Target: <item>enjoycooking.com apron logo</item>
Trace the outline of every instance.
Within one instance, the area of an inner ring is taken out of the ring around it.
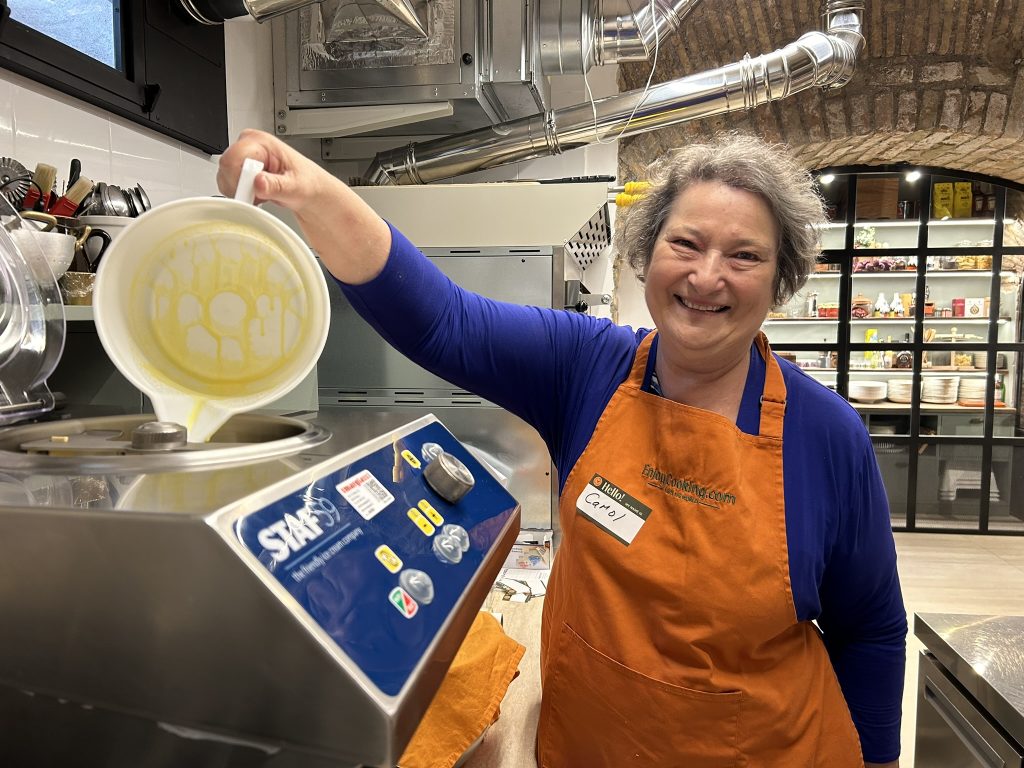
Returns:
[[[704,506],[722,510],[724,506],[736,504],[736,495],[717,489],[709,487],[691,479],[677,477],[670,472],[665,472],[649,464],[645,464],[642,473],[648,485],[674,497]]]

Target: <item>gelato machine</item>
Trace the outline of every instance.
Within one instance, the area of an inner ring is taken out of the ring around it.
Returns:
[[[189,443],[180,428],[140,414],[98,416],[62,410],[44,383],[62,345],[63,315],[54,283],[0,230],[0,376],[5,384],[0,409],[0,595],[0,764],[12,766],[304,766],[395,766],[431,701],[519,531],[519,505],[496,477],[431,414],[368,440],[349,436],[325,411],[309,419],[247,413],[234,416],[207,443]]]

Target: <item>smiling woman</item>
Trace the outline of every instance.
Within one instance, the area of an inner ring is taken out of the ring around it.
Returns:
[[[243,158],[258,157],[268,169],[255,180],[256,195],[294,210],[307,237],[352,304],[391,344],[429,371],[520,416],[539,430],[559,471],[561,539],[548,586],[541,635],[542,699],[537,740],[538,764],[545,768],[639,765],[754,765],[766,768],[861,768],[897,759],[907,623],[899,587],[886,497],[864,423],[848,403],[772,353],[759,327],[768,309],[800,287],[816,256],[815,224],[823,214],[809,178],[787,152],[754,139],[727,137],[681,149],[640,206],[629,209],[623,250],[636,256],[658,329],[629,329],[588,315],[496,302],[455,285],[340,181],[268,134],[248,132],[222,156],[218,178],[223,194],[233,194]]]

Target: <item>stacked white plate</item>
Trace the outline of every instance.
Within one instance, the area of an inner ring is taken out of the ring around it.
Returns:
[[[865,380],[856,380],[849,383],[849,399],[866,403],[874,403],[885,399],[887,392],[887,386],[886,382]]]
[[[951,376],[930,376],[923,379],[921,397],[922,402],[945,404],[956,403],[958,396],[959,377]]]
[[[965,377],[960,379],[958,393],[958,399],[967,400],[983,400],[985,396],[986,385],[986,381],[984,377]]]
[[[988,352],[975,352],[973,355],[973,366],[977,369],[985,369],[987,365]]]
[[[910,377],[902,378],[891,378],[888,383],[888,399],[893,402],[902,403],[910,403],[912,399],[912,381]]]

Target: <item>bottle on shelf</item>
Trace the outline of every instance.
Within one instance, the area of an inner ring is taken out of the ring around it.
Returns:
[[[889,310],[889,306],[886,300],[883,292],[880,292],[874,306],[874,310],[873,317],[885,317]]]
[[[878,353],[871,350],[865,350],[864,357],[866,367],[871,368],[875,368],[879,367],[878,362]],[[867,344],[878,343],[878,330],[873,328],[867,328],[864,334],[864,342]]]
[[[900,350],[896,352],[894,359],[893,367],[899,369],[911,369],[913,366],[913,353],[909,350]],[[910,344],[910,333],[904,333],[904,343]]]
[[[817,317],[818,312],[817,299],[818,295],[816,292],[812,292],[807,295],[805,315],[807,317]]]
[[[890,369],[894,367],[894,353],[891,348],[885,350],[883,354],[883,368]],[[890,334],[887,338],[887,344],[892,344],[892,337]]]

